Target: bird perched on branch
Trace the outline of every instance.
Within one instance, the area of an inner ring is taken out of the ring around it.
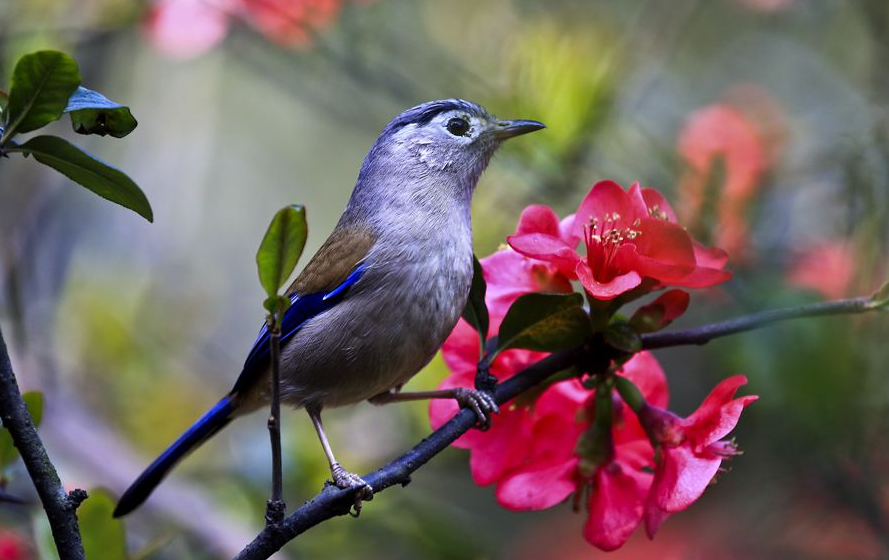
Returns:
[[[456,324],[468,298],[473,272],[470,203],[476,183],[503,140],[544,128],[544,124],[529,120],[498,120],[478,104],[456,99],[428,102],[403,112],[386,126],[364,161],[351,197],[333,232],[288,290],[292,303],[281,323],[281,401],[308,411],[329,462],[333,481],[340,488],[358,487],[357,499],[372,499],[372,489],[360,477],[343,469],[335,458],[321,423],[321,409],[368,400],[376,404],[427,398],[452,398],[473,409],[483,422],[498,408],[490,395],[471,388],[410,393],[400,393],[401,386],[429,362]],[[263,327],[231,392],[192,426],[143,472],[123,495],[114,513],[118,517],[137,508],[183,457],[237,417],[267,405],[270,399],[269,334]]]

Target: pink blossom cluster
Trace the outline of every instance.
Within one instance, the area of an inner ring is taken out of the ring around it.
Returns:
[[[723,461],[739,453],[734,443],[725,438],[735,426],[743,409],[758,397],[734,395],[747,380],[739,374],[719,383],[695,412],[684,419],[667,410],[668,390],[664,371],[651,353],[642,351],[608,371],[553,381],[533,397],[521,396],[504,406],[487,431],[471,431],[454,444],[470,450],[470,466],[475,483],[495,486],[499,504],[511,510],[538,510],[552,507],[571,498],[575,509],[588,512],[582,535],[592,544],[606,551],[619,548],[642,521],[651,537],[670,514],[682,511],[698,499],[717,474]],[[634,184],[627,190],[608,180],[595,184],[576,212],[562,220],[547,206],[531,206],[523,212],[515,234],[507,239],[510,246],[481,260],[487,286],[486,299],[491,321],[489,336],[495,334],[513,301],[530,292],[571,292],[572,282],[578,280],[591,303],[631,300],[664,287],[705,287],[729,280],[724,252],[696,243],[678,223],[671,207],[657,191]],[[443,357],[452,374],[439,387],[473,386],[481,342],[472,327],[462,319],[443,346]],[[499,353],[491,365],[491,373],[502,381],[542,358],[546,354],[520,349],[509,349]],[[644,308],[657,309],[661,327],[683,313],[689,303],[686,292],[671,289]],[[439,427],[457,412],[457,404],[445,400],[431,402],[430,416],[433,427]],[[582,240],[585,253],[576,250]]]

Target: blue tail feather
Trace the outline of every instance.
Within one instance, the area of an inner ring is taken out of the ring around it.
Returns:
[[[145,470],[138,478],[123,494],[114,512],[114,517],[120,517],[130,512],[143,503],[171,469],[190,452],[229,423],[232,418],[231,414],[234,410],[234,405],[230,396],[226,396],[196,422],[150,465]]]

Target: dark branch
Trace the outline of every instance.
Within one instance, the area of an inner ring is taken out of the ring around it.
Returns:
[[[703,345],[716,338],[760,328],[775,323],[798,318],[863,313],[880,309],[871,297],[859,297],[849,299],[817,303],[801,306],[763,311],[723,321],[683,330],[645,334],[641,335],[643,349],[654,349],[686,345]]]
[[[74,490],[70,497],[64,491],[57,473],[41,441],[19,390],[7,351],[6,344],[0,331],[0,417],[5,428],[9,430],[13,441],[21,456],[47,514],[54,540],[61,560],[84,560],[84,552],[75,510],[87,495],[83,490]]]
[[[266,527],[249,545],[236,556],[235,560],[254,560],[267,559],[285,544],[300,534],[320,523],[336,516],[347,515],[354,501],[354,489],[340,489],[328,484],[319,495],[304,504],[290,515],[281,524]],[[411,474],[473,427],[477,421],[476,413],[464,408],[449,421],[401,456],[387,465],[363,477],[376,493],[396,484],[405,485],[410,482]],[[555,373],[573,364],[583,350],[577,349],[570,351],[555,353],[527,368],[497,386],[494,391],[494,398],[498,404],[502,404],[543,381]]]
[[[704,344],[714,338],[755,329],[775,322],[804,317],[862,313],[883,308],[872,297],[863,297],[760,312],[729,320],[680,331],[642,335],[644,350],[691,344]],[[279,524],[268,526],[236,556],[234,560],[263,560],[268,558],[288,542],[309,529],[333,517],[346,515],[354,502],[353,489],[340,489],[328,484],[316,497],[305,503]],[[477,420],[474,412],[464,409],[406,453],[382,468],[363,477],[376,493],[396,484],[407,485],[411,474],[473,427]],[[570,366],[577,364],[585,371],[596,371],[598,366],[610,361],[609,354],[615,350],[592,342],[592,346],[552,354],[494,387],[494,400],[501,405]]]

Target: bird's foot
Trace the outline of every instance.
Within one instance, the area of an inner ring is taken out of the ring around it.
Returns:
[[[469,408],[473,410],[478,418],[479,424],[479,429],[484,430],[490,429],[491,421],[491,417],[493,413],[499,413],[499,407],[490,394],[473,389],[463,388],[458,388],[454,390],[454,398],[461,407]]]
[[[372,487],[359,476],[353,473],[348,472],[338,463],[331,464],[331,474],[335,485],[340,488],[344,489],[357,488],[355,495],[354,508],[354,513],[350,512],[353,517],[359,517],[362,507],[362,502],[372,500],[374,495]]]

